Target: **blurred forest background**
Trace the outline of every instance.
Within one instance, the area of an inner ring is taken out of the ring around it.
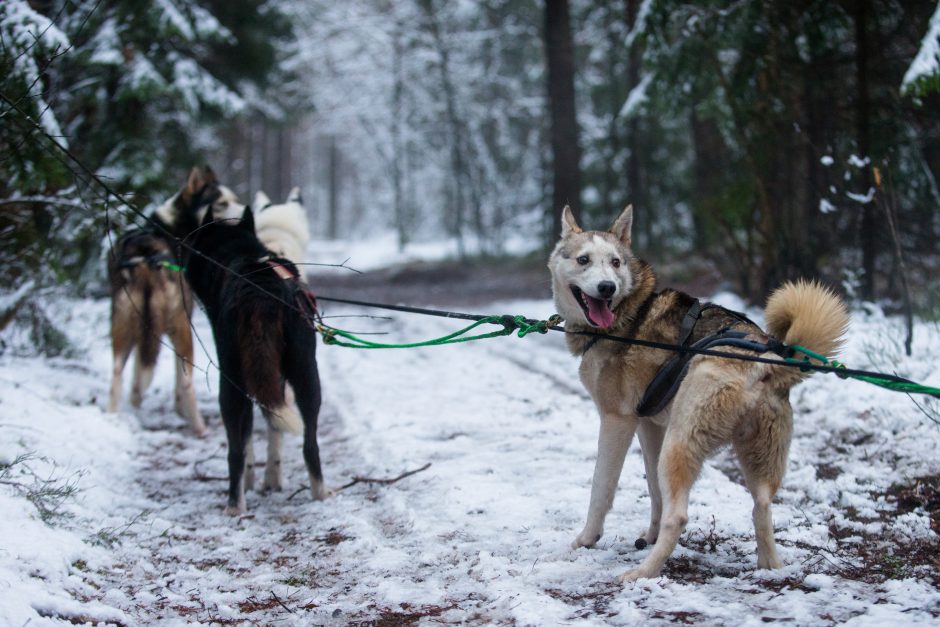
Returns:
[[[400,243],[446,237],[459,241],[461,254],[500,256],[509,232],[530,232],[535,249],[552,245],[562,204],[570,203],[588,227],[604,228],[628,201],[636,207],[634,248],[645,258],[711,266],[747,298],[758,302],[783,278],[820,275],[859,299],[901,303],[901,270],[910,278],[917,312],[940,316],[940,249],[940,6],[932,0],[740,0],[734,1],[598,0],[135,0],[3,0],[0,11],[0,288],[7,306],[48,285],[61,284],[81,290],[101,274],[106,225],[123,228],[133,217],[42,136],[51,135],[88,168],[143,209],[177,191],[191,165],[209,162],[245,201],[259,188],[279,200],[293,184],[302,186],[317,238],[362,238],[393,229]]]

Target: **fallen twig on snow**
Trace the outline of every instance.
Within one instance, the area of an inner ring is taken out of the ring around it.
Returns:
[[[386,485],[393,484],[405,478],[426,470],[431,466],[430,461],[423,466],[419,468],[405,472],[393,478],[374,478],[355,476],[350,482],[339,487],[333,490],[334,494],[360,483],[377,484]],[[288,497],[288,501],[298,494],[309,489],[309,486],[301,486]]]

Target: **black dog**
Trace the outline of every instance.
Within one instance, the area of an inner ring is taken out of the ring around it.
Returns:
[[[264,489],[281,490],[280,459],[281,431],[304,432],[303,451],[314,499],[321,500],[329,494],[324,486],[316,434],[321,395],[316,358],[316,332],[311,323],[314,313],[311,297],[292,262],[275,256],[257,240],[251,208],[245,207],[240,219],[229,218],[233,202],[218,202],[227,190],[220,186],[211,168],[194,168],[185,189],[157,211],[158,218],[183,241],[182,255],[191,287],[205,308],[214,333],[220,370],[220,408],[228,439],[229,491],[227,512],[234,515],[246,512],[244,490],[252,487],[253,477],[245,462],[251,462],[252,398],[259,404],[270,425]],[[289,382],[295,393],[299,416],[285,396],[285,382]]]

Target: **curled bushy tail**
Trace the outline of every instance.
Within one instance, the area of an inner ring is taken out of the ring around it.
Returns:
[[[801,280],[785,283],[770,296],[764,310],[768,333],[789,345],[799,345],[830,358],[834,357],[842,345],[849,321],[848,312],[841,298],[831,290],[814,281]],[[809,374],[794,368],[773,367],[775,378],[788,387],[793,385]]]

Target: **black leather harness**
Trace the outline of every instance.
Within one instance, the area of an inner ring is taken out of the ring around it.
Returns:
[[[695,356],[695,352],[683,351],[676,354],[663,365],[647,387],[637,406],[637,415],[643,417],[655,415],[661,412],[674,397],[687,373],[690,360]],[[774,338],[768,338],[767,343],[748,338],[752,333],[734,330],[730,327],[724,327],[715,333],[705,336],[690,346],[695,350],[712,349],[718,347],[730,347],[746,349],[758,353],[772,352],[786,357],[791,351],[785,344]],[[713,303],[701,305],[697,299],[689,309],[681,326],[678,344],[683,347],[689,346],[689,339],[703,311],[713,308],[722,309],[723,313],[743,323],[760,328],[744,314],[723,308]]]
[[[712,349],[718,347],[730,347],[746,349],[758,353],[773,352],[784,357],[790,356],[791,349],[775,338],[769,338],[766,343],[749,338],[754,333],[732,330],[732,326],[727,326],[690,344],[696,326],[704,312],[710,309],[720,309],[723,315],[736,320],[738,324],[746,324],[759,329],[759,326],[742,313],[727,309],[713,303],[702,303],[696,298],[687,311],[682,321],[676,343],[677,347],[699,350]],[[677,350],[676,354],[664,363],[647,387],[636,408],[637,416],[644,417],[659,414],[674,397],[687,373],[689,363],[696,353],[691,351]],[[582,352],[582,356],[590,350],[602,336],[594,336],[587,344]]]

